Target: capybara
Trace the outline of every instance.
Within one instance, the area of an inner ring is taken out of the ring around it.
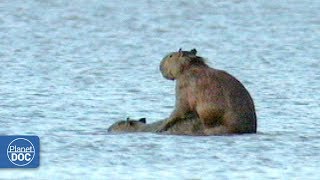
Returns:
[[[145,118],[142,118],[139,120],[128,119],[126,120],[118,121],[109,127],[108,130],[109,133],[124,133],[131,132],[129,133],[136,132],[151,132],[155,133],[162,125],[165,121],[166,120],[157,121],[153,123],[147,124]],[[194,115],[190,114],[184,119],[180,121],[179,121],[172,126],[167,129],[168,130],[163,133],[167,134],[176,135],[204,135],[204,130],[201,121]]]
[[[113,124],[108,128],[108,132],[144,132],[145,130],[146,118],[142,118],[138,120],[134,120],[127,118],[127,120],[123,121],[119,121]]]
[[[177,52],[173,52],[164,57],[160,64],[160,71],[165,78],[171,80],[176,80],[176,97],[175,108],[167,120],[158,130],[158,132],[165,131],[173,125],[185,117],[185,115],[191,112],[196,114],[201,121],[206,135],[240,134],[243,133],[256,133],[257,129],[257,121],[254,103],[249,93],[240,81],[228,73],[222,70],[212,68],[208,66],[203,58],[197,55],[196,49],[192,49],[191,51],[182,51],[181,49]]]

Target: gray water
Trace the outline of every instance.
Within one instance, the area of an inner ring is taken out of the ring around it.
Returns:
[[[8,179],[24,178],[41,179],[175,179],[316,179],[320,177],[320,96],[319,92],[320,84],[320,2],[311,0],[297,1],[268,0],[260,1],[241,1],[237,0],[223,1],[173,1],[141,0],[136,1],[64,0],[30,0],[26,1],[0,0],[0,134],[5,135],[19,134],[24,135],[38,135],[41,140],[41,164],[38,169],[18,170],[0,170],[1,178]],[[112,135],[107,134],[106,129],[114,122],[128,117],[135,118],[146,117],[148,122],[153,122],[167,117],[173,109],[174,101],[174,82],[165,80],[158,70],[160,59],[169,52],[177,50],[181,47],[186,50],[196,47],[199,54],[207,59],[210,66],[227,71],[235,76],[247,87],[255,101],[258,117],[258,133],[253,135],[199,137],[181,136],[170,136],[147,133]]]

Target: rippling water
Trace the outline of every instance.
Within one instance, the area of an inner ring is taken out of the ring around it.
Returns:
[[[138,179],[143,177],[153,179],[181,178],[186,179],[270,179],[318,179],[320,170],[320,120],[320,69],[320,3],[311,0],[299,1],[278,1],[274,0],[256,1],[191,1],[187,0],[171,2],[167,1],[143,0],[126,2],[94,0],[58,0],[54,1],[44,0],[15,1],[0,0],[0,134],[27,134],[41,136],[41,166],[34,170],[1,170],[1,178],[37,178],[41,179],[76,178]],[[252,94],[257,108],[259,133],[254,135],[211,137],[167,136],[147,133],[112,135],[106,134],[106,128],[116,121],[129,116],[133,118],[146,117],[149,122],[153,122],[169,115],[173,108],[174,100],[174,83],[161,78],[158,68],[159,62],[166,53],[180,49],[197,48],[200,55],[206,57],[211,66],[228,71],[242,81]]]

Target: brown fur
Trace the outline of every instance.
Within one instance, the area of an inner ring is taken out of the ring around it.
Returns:
[[[144,132],[156,132],[162,125],[165,121],[166,120],[162,120],[151,123],[146,123],[146,121],[128,119],[125,121],[120,121],[116,122],[109,127],[108,130],[109,133],[123,133]],[[164,132],[162,132],[166,134],[177,135],[191,135],[196,136],[205,135],[203,127],[201,121],[193,114],[189,114],[186,118],[174,124],[174,125],[170,127]]]
[[[196,50],[194,49],[190,51],[180,51],[171,53],[163,59],[160,65],[160,70],[165,79],[176,80],[176,101],[175,108],[166,122],[159,129],[159,131],[164,131],[180,120],[184,118],[186,114],[191,112],[197,114],[203,125],[207,135],[242,133],[256,133],[257,126],[256,123],[256,115],[253,101],[249,93],[239,80],[226,72],[221,70],[210,68],[205,62],[203,58],[196,55]]]

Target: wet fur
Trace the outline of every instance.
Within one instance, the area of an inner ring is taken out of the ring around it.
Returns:
[[[168,119],[165,121],[159,129],[159,131],[165,131],[179,121],[184,118],[187,113],[195,113],[199,118],[203,125],[205,134],[209,135],[243,133],[255,133],[257,129],[256,114],[253,101],[249,93],[241,82],[227,72],[209,67],[205,62],[203,58],[196,55],[196,50],[194,49],[190,51],[180,51],[171,53],[166,56],[160,64],[160,71],[165,78],[171,80],[176,80],[176,101],[175,108]]]
[[[111,133],[118,133],[147,132],[151,132],[155,133],[162,125],[165,121],[166,120],[157,121],[153,123],[147,124],[146,122],[142,122],[138,120],[127,120],[125,121],[120,121],[116,122],[108,128],[108,132]],[[181,135],[191,135],[198,136],[205,135],[203,127],[201,123],[198,118],[194,115],[190,114],[184,119],[178,122],[169,128],[164,132],[163,131],[164,134]]]

